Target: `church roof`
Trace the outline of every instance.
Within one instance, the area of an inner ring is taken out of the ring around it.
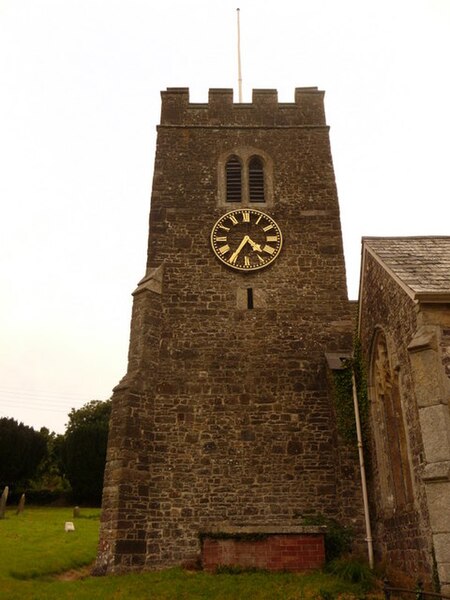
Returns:
[[[367,237],[363,238],[363,258],[365,250],[371,254],[397,281],[413,299],[421,301],[448,302],[450,298],[450,237],[429,236],[427,237],[399,237],[381,238]]]

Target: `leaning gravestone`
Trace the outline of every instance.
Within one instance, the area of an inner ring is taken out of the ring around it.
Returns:
[[[20,514],[24,511],[25,503],[25,493],[23,493],[20,498],[18,505],[17,512],[16,510],[16,515]]]
[[[5,516],[6,507],[9,490],[9,486],[5,486],[2,495],[0,499],[0,518],[4,518]]]

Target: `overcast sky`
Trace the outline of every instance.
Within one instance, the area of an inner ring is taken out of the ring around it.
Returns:
[[[280,102],[293,102],[295,87],[316,86],[323,89],[340,201],[350,298],[357,298],[361,236],[444,235],[449,233],[450,174],[449,161],[450,119],[450,0],[280,0],[276,2],[213,0],[0,0],[0,414],[34,426],[63,432],[69,410],[93,399],[107,399],[126,370],[132,291],[144,273],[156,127],[160,111],[160,90],[170,87],[190,87],[192,102],[207,102],[208,87],[237,87],[236,8],[240,6],[244,101],[251,101],[251,88],[278,88]]]

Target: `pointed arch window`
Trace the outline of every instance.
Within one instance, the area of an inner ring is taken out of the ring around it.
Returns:
[[[248,169],[249,197],[250,202],[265,202],[264,175],[264,168],[263,161],[259,157],[255,156],[250,159]]]
[[[374,423],[380,481],[383,498],[381,503],[387,506],[392,503],[395,508],[403,507],[413,499],[411,474],[409,464],[407,442],[403,414],[398,370],[392,369],[386,337],[382,331],[378,331],[373,348],[372,359],[372,381],[374,388]]]
[[[226,202],[241,202],[242,196],[242,167],[240,159],[234,155],[227,160],[225,168],[226,174]]]

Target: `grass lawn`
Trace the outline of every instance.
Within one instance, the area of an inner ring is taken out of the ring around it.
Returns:
[[[363,590],[356,586],[319,572],[308,575],[289,574],[285,573],[271,574],[260,572],[238,574],[211,574],[172,569],[136,575],[63,579],[63,573],[82,570],[92,563],[95,557],[99,523],[99,509],[81,509],[81,518],[73,520],[71,508],[32,508],[28,507],[23,514],[17,516],[13,510],[7,512],[5,520],[0,520],[0,599],[10,600],[83,599],[133,600],[146,599],[169,600],[200,599],[285,600],[322,598],[328,600],[340,596],[345,599],[366,597]],[[75,521],[75,531],[67,534],[64,530],[64,521]]]

